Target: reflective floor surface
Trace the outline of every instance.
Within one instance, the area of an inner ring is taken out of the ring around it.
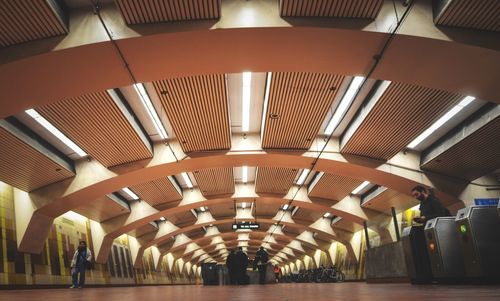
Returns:
[[[436,285],[414,286],[407,284],[368,284],[360,282],[350,282],[352,283],[329,284],[289,284],[237,286],[158,286],[124,287],[74,289],[5,290],[0,292],[0,300],[14,300],[75,301],[79,300],[94,301],[123,301],[130,300],[153,301],[159,300],[172,301],[198,300],[207,301],[239,300],[258,301],[296,301],[315,300],[364,301],[371,300],[375,301],[388,300],[408,301],[415,300],[423,301],[430,300],[465,300],[469,301],[490,300],[500,300],[500,286],[454,286]]]

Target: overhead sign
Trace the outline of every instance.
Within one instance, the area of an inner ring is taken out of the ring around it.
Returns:
[[[260,228],[260,224],[259,223],[251,222],[237,222],[239,223],[234,223],[232,224],[232,228],[233,230],[246,229],[255,230],[253,229],[258,229]]]
[[[499,203],[499,198],[475,198],[474,201],[475,205],[482,206],[497,206]]]

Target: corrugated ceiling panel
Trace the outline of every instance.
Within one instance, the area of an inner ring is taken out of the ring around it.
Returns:
[[[111,97],[106,91],[103,91],[64,100],[59,102],[38,108],[36,110],[92,157],[107,167],[118,165],[129,162],[150,158],[152,157],[152,153],[140,138],[137,133]]]
[[[187,21],[213,19],[218,19],[220,16],[221,5],[220,0],[143,0],[139,1],[133,0],[114,0],[128,25],[137,24],[176,21]]]
[[[287,194],[289,190],[292,186],[298,171],[296,169],[286,168],[259,167],[257,170],[257,176],[255,189],[257,193],[265,193],[283,195]]]
[[[351,154],[373,158],[388,160],[402,150],[414,139],[440,117],[460,100],[464,96],[439,90],[399,83],[392,83],[386,90],[341,150],[345,154]]]
[[[500,1],[496,0],[451,0],[448,5],[444,7],[442,11],[438,13],[434,21],[438,25],[442,25],[474,29],[494,31],[500,31]]]
[[[365,18],[374,19],[378,14],[383,4],[384,0],[280,0],[280,12],[282,17],[326,17],[349,18]]]
[[[101,222],[130,212],[131,211],[121,206],[106,196],[100,198],[87,203],[83,206],[77,208],[74,211],[95,221]]]
[[[2,0],[0,3],[0,47],[4,47],[30,41],[62,35],[67,33],[68,29],[64,23],[48,2],[54,1],[39,0],[25,1],[12,1]]]
[[[139,197],[148,203],[152,206],[156,206],[165,203],[175,201],[182,199],[182,196],[177,190],[172,183],[168,178],[161,178],[149,182],[130,187]]]
[[[215,168],[213,169],[207,169],[194,171],[193,173],[199,188],[203,195],[206,196],[222,195],[233,194],[235,189],[234,186],[234,181],[233,168]]]
[[[309,149],[311,146],[335,98],[337,92],[344,78],[343,76],[331,74],[305,73],[283,73],[280,72],[272,74],[269,98],[267,108],[267,116],[265,116],[265,124],[262,144],[263,148],[280,149]],[[273,114],[277,114],[279,118],[272,118]]]
[[[311,197],[315,197],[337,201],[339,201],[350,194],[354,189],[363,182],[360,180],[338,175],[330,174],[325,173],[318,181],[314,187],[310,190],[309,195]]]
[[[0,127],[0,181],[4,182],[17,188],[26,191],[31,191],[36,189],[74,176],[75,174],[61,166],[19,139],[4,129]]]
[[[437,173],[446,174],[455,177],[471,180],[490,173],[500,168],[500,116],[493,120],[431,160],[426,164],[421,166],[422,169],[433,171]]]
[[[198,151],[217,150],[228,150],[231,146],[229,116],[226,81],[223,74],[217,75],[207,75],[170,79],[153,82],[154,87],[161,100],[162,105],[184,152],[187,153]]]

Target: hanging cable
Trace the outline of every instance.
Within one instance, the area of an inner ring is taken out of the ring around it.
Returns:
[[[115,50],[116,50],[133,84],[139,84],[134,75],[128,62],[118,44],[114,38],[113,38],[112,34],[103,19],[101,13],[101,8],[99,0],[93,1],[95,0],[89,0],[92,6],[94,13],[98,18]],[[167,145],[174,157],[177,163],[179,161],[176,155],[169,142],[167,140]],[[143,98],[143,97],[139,92],[139,97]]]
[[[373,58],[374,61],[361,85],[359,87],[356,93],[356,96],[365,84],[367,79],[371,76],[377,67],[388,47],[394,38],[401,25],[408,15],[412,8],[415,0],[411,0],[408,5],[400,20],[397,17],[397,13],[396,16],[397,22],[396,26],[389,35],[379,53],[374,55]],[[302,182],[292,197],[288,202],[288,206],[287,210],[283,210],[282,214],[278,221],[276,222],[273,230],[270,234],[268,239],[263,243],[268,243],[271,237],[281,223],[287,211],[291,206],[302,187],[304,186],[306,181]],[[332,131],[325,142],[318,155],[313,161],[309,170],[305,178],[306,180],[310,175],[313,170],[327,146],[333,136],[334,131]],[[344,115],[339,123],[339,124],[344,120],[345,116],[352,106],[353,102],[352,102]]]

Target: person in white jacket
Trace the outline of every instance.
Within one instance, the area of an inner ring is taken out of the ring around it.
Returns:
[[[83,288],[85,281],[85,271],[87,267],[90,263],[92,258],[92,254],[85,241],[80,241],[78,248],[75,252],[71,262],[72,284],[71,288]],[[77,278],[79,274],[79,279]]]

